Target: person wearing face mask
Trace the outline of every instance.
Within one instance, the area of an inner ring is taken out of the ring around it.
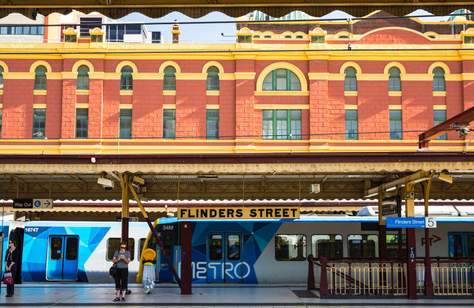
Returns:
[[[128,265],[130,261],[130,253],[127,249],[126,243],[122,242],[120,245],[120,249],[114,253],[113,262],[116,266],[116,273],[114,277],[115,283],[116,296],[113,301],[116,302],[121,301],[119,300],[125,301],[125,296],[127,288],[128,282]]]
[[[7,284],[7,292],[6,297],[12,297],[14,294],[14,278],[16,273],[17,263],[17,257],[18,259],[17,250],[15,244],[12,240],[9,240],[9,246],[5,259],[6,264],[5,265],[5,272],[10,273],[12,278],[11,282],[13,282],[11,284]]]

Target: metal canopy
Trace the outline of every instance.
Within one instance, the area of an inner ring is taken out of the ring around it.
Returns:
[[[473,1],[463,0],[429,0],[425,1],[411,0],[331,0],[252,0],[169,0],[62,0],[58,1],[36,0],[0,0],[0,16],[5,16],[14,12],[23,14],[29,17],[34,17],[39,13],[45,15],[55,12],[66,14],[76,9],[85,13],[94,12],[99,12],[113,18],[122,17],[132,12],[140,12],[151,17],[161,17],[173,11],[179,11],[191,17],[201,17],[213,11],[219,11],[234,17],[242,16],[255,10],[259,10],[274,17],[280,17],[296,10],[303,11],[313,16],[321,16],[335,10],[342,10],[354,16],[362,16],[380,9],[392,14],[400,16],[410,13],[417,9],[423,9],[437,15],[446,15],[457,9],[463,8],[473,10],[474,6]]]
[[[363,197],[366,190],[371,187],[412,173],[418,170],[447,170],[454,178],[454,183],[450,185],[440,182],[433,183],[431,198],[436,199],[474,199],[474,160],[472,154],[458,154],[428,153],[424,152],[408,154],[397,153],[385,154],[319,154],[305,155],[289,154],[218,155],[126,156],[38,156],[32,157],[26,156],[0,157],[0,188],[2,199],[25,198],[47,198],[67,200],[119,200],[121,197],[119,185],[108,191],[96,182],[98,178],[113,172],[131,172],[139,175],[145,179],[147,189],[143,193],[143,198],[156,200],[241,199],[353,199]],[[311,184],[320,184],[320,193],[311,193]]]

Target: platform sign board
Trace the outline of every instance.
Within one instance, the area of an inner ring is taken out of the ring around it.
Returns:
[[[421,229],[428,228],[436,228],[436,220],[432,217],[386,217],[386,228],[423,228]]]
[[[21,199],[14,199],[13,202],[13,208],[16,209],[44,209],[53,208],[53,200],[51,199],[28,199],[25,198]]]
[[[215,208],[197,208],[178,208],[178,219],[216,219],[220,220],[231,219],[296,219],[300,217],[300,207],[237,207]]]

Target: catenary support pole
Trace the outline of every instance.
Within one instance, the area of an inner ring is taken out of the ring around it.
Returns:
[[[416,299],[417,295],[416,274],[416,244],[415,229],[409,227],[407,230],[407,267],[407,276],[408,298],[411,299]],[[405,184],[406,216],[409,217],[415,217],[414,208],[414,184],[410,182]]]
[[[430,233],[429,228],[425,228],[425,260],[424,264],[425,266],[424,287],[426,296],[433,296],[433,286],[431,265],[430,248],[431,248]],[[427,181],[422,183],[424,202],[424,213],[425,217],[429,217],[429,199],[431,184],[432,180],[431,179]]]
[[[129,177],[127,173],[124,173],[119,175],[120,179],[120,183],[122,196],[122,204],[121,221],[122,225],[121,234],[121,240],[127,244],[128,249],[130,249],[130,247],[128,247],[129,229],[129,198],[128,189],[129,181]]]
[[[192,278],[191,251],[192,229],[192,224],[189,222],[180,222],[180,233],[181,255],[181,279],[182,283],[181,294],[184,295],[188,295],[192,294]]]

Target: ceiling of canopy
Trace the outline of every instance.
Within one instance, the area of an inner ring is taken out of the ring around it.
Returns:
[[[47,0],[0,0],[0,17],[13,13],[19,13],[32,18],[38,14],[47,15],[54,12],[66,14],[75,9],[85,13],[99,12],[112,18],[119,18],[133,12],[140,12],[150,17],[161,17],[173,11],[177,11],[194,18],[200,17],[214,11],[219,11],[234,17],[242,16],[256,10],[261,11],[273,17],[280,17],[296,10],[302,11],[313,16],[322,16],[337,9],[358,17],[363,16],[380,9],[397,16],[405,15],[419,9],[423,9],[436,15],[447,15],[458,9],[474,10],[474,2],[467,0],[343,0],[61,0],[57,1]]]

